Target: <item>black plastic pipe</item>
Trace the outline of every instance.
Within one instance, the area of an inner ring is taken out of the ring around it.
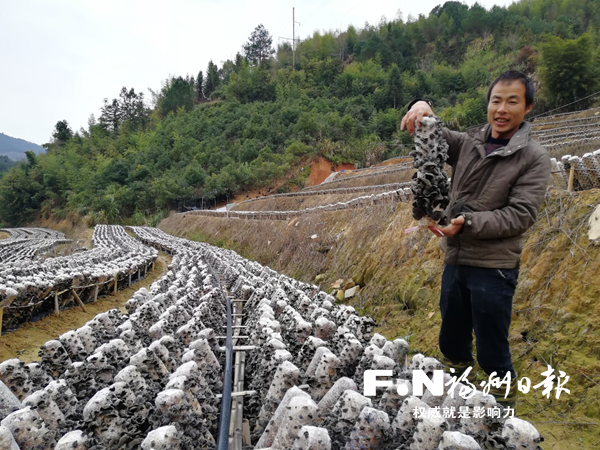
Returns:
[[[233,352],[232,337],[232,326],[231,303],[229,296],[224,293],[222,286],[220,286],[220,292],[226,300],[227,314],[226,352],[225,369],[224,374],[223,387],[220,418],[219,423],[219,429],[216,450],[228,450],[229,436],[229,426],[231,414],[231,401],[232,379]],[[215,278],[220,285],[218,278],[213,274]]]

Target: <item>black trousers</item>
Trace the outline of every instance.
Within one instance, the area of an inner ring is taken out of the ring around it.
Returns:
[[[520,269],[496,269],[457,265],[445,265],[442,280],[440,303],[442,322],[439,338],[440,349],[446,358],[461,363],[473,361],[472,349],[473,345],[473,330],[476,340],[477,360],[480,366],[488,375],[495,370],[501,379],[507,372],[511,372],[511,378],[516,378],[511,359],[508,339],[512,310],[512,303]]]

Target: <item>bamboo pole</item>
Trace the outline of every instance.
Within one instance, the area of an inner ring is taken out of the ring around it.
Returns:
[[[76,292],[74,288],[72,291],[72,292],[77,302],[84,312],[86,312],[85,306],[84,305],[82,301]]]
[[[570,170],[569,174],[568,185],[567,191],[572,192],[573,190],[574,181],[575,173],[575,168],[572,164]]]

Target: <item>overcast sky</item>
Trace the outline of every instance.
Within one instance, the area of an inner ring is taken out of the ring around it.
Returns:
[[[405,1],[399,0],[207,0],[0,0],[0,132],[39,144],[49,142],[57,120],[67,120],[74,131],[85,128],[90,115],[99,116],[104,98],[116,98],[123,86],[144,92],[145,98],[150,99],[148,88],[159,90],[162,81],[171,75],[196,76],[201,69],[205,72],[210,59],[219,64],[235,56],[256,26],[262,23],[272,35],[275,45],[279,37],[292,38],[292,7],[296,7],[297,37],[306,38],[316,30],[345,30],[349,23],[362,28],[366,22],[377,24],[383,16],[393,20],[401,10],[403,19],[428,13],[443,1],[431,0]],[[479,4],[489,9],[493,5],[507,6],[514,0],[479,0]],[[465,4],[472,5],[475,0],[466,0]]]

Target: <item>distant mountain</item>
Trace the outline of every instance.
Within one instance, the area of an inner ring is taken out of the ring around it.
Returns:
[[[25,158],[25,152],[30,150],[37,154],[45,152],[45,148],[33,143],[18,138],[14,138],[1,133],[0,134],[0,155],[4,155],[7,156],[14,161],[18,161]]]

